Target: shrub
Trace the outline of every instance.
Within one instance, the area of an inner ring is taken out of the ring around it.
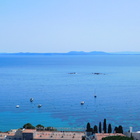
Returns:
[[[28,129],[35,129],[35,128],[32,124],[28,123],[24,125],[23,128]]]

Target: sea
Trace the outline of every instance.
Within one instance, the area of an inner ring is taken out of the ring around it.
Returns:
[[[11,129],[15,129],[22,128],[25,123],[30,123],[34,126],[40,124],[46,127],[50,126],[63,131],[84,131],[88,122],[89,122],[92,128],[95,125],[99,126],[99,122],[103,122],[105,118],[107,121],[107,125],[111,124],[113,129],[116,126],[122,125],[124,131],[128,131],[129,127],[133,127],[133,131],[137,131],[140,130],[140,55],[36,55],[27,55],[21,54],[17,55],[1,54],[0,57],[0,131],[8,131]],[[34,98],[34,102],[30,102],[30,98]],[[42,107],[38,108],[38,104],[42,104]],[[86,102],[81,106],[81,101]],[[19,104],[19,108],[15,107]],[[98,96],[95,99],[94,95]]]

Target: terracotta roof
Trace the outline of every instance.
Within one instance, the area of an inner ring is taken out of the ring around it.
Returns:
[[[39,140],[44,139],[52,140],[51,139],[55,140],[53,139],[58,140],[62,140],[60,139],[65,140],[73,140],[71,139],[76,140],[81,140],[82,136],[86,135],[85,134],[84,132],[77,132],[71,131],[71,132],[69,131],[65,132],[67,131],[60,132],[62,131],[37,131],[34,129],[26,129],[22,130],[23,135],[25,133],[30,133],[34,134],[35,131],[34,139],[41,139]],[[7,133],[3,133],[6,134],[3,136],[7,135],[7,136],[11,137],[15,136],[15,132],[17,131],[11,131]],[[0,135],[1,137],[2,135],[2,134]]]
[[[7,136],[14,136],[16,134],[14,133],[11,133],[7,134]]]
[[[0,138],[5,138],[3,137],[7,136],[8,133],[0,133]]]
[[[35,137],[33,138],[36,139],[47,139],[51,140],[52,139],[57,139],[55,140],[60,139],[58,140],[62,139],[65,140],[63,139],[68,140],[72,140],[70,139],[77,140],[81,140],[81,138],[84,134],[84,132],[56,132],[58,131],[52,132],[48,131],[44,131],[42,132],[37,132]]]
[[[34,129],[25,129],[21,132],[24,133],[33,133],[37,131]]]
[[[120,133],[96,133],[95,136],[97,140],[102,140],[102,138],[110,136],[126,136]]]

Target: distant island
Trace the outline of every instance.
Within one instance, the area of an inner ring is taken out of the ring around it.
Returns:
[[[0,53],[0,55],[140,55],[140,52],[110,52],[96,51],[87,52],[81,51],[69,51],[71,52],[61,53],[38,53],[26,52],[12,53]]]

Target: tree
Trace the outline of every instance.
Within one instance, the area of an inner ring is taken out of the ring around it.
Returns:
[[[106,119],[104,119],[103,128],[105,134],[106,132]]]
[[[118,133],[123,133],[123,127],[120,125],[118,128]]]
[[[112,133],[112,128],[110,123],[108,126],[108,133]]]
[[[87,124],[87,130],[85,131],[90,132],[91,132],[91,129],[89,121]]]
[[[98,133],[98,129],[96,124],[93,129],[94,134],[95,133]]]
[[[35,129],[35,128],[32,124],[28,123],[24,125],[23,128],[28,129]]]
[[[37,130],[44,130],[44,126],[40,124],[39,123],[36,127]]]
[[[40,127],[44,128],[44,126],[40,124],[39,124],[35,127]]]
[[[117,133],[123,133],[123,127],[120,125],[119,127],[115,127],[114,131]]]
[[[115,127],[114,129],[114,133],[118,133],[118,127]]]
[[[57,131],[57,129],[53,127],[49,126],[50,127],[45,127],[45,130],[48,131]]]
[[[102,129],[101,122],[99,124],[99,133],[102,133]]]

